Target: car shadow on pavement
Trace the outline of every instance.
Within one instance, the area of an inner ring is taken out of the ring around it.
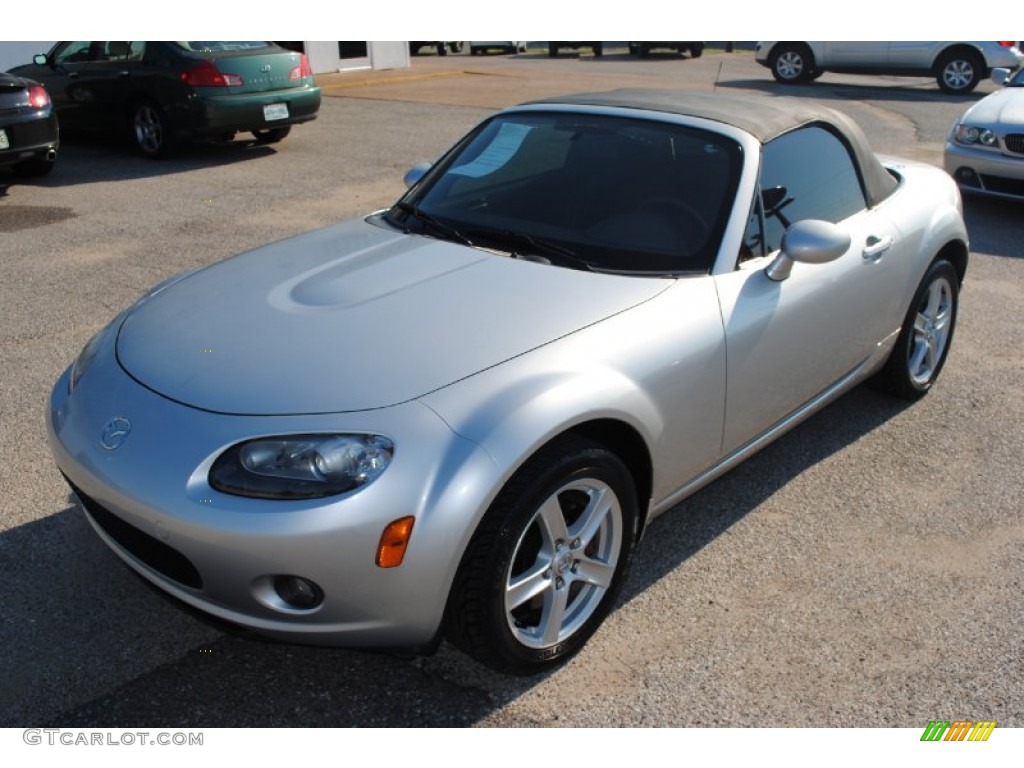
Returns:
[[[805,98],[821,102],[834,101],[847,103],[858,100],[875,101],[927,101],[970,104],[998,87],[987,81],[990,87],[980,87],[972,93],[958,95],[945,93],[938,89],[933,78],[914,78],[912,82],[897,82],[887,81],[882,77],[873,77],[871,84],[861,84],[833,81],[828,74],[813,83],[791,85],[777,82],[773,80],[734,79],[719,80],[717,87],[759,92],[769,95]]]
[[[963,197],[964,207],[964,216],[968,231],[971,251],[1012,258],[1024,259],[1024,238],[1020,237],[1021,230],[1020,223],[1024,208],[1024,202],[982,197],[965,193]]]
[[[6,613],[2,640],[11,666],[0,700],[0,726],[41,725],[56,727],[456,727],[477,724],[543,681],[548,675],[516,679],[492,673],[444,644],[435,656],[410,658],[342,649],[284,645],[232,633],[224,634],[148,591],[98,540],[76,507],[0,535],[0,573],[12,598]],[[822,461],[900,413],[908,403],[858,388],[656,521],[638,547],[635,563],[620,600],[620,609],[697,554],[806,469]]]
[[[104,182],[156,177],[248,161],[277,154],[277,148],[243,139],[217,144],[194,144],[183,147],[173,155],[164,159],[152,160],[137,154],[129,143],[106,137],[80,137],[62,138],[58,160],[53,172],[43,178],[21,179],[8,172],[0,172],[0,183],[56,188]]]

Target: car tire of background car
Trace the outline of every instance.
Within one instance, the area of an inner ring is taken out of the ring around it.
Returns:
[[[548,48],[548,53],[549,57],[557,57],[559,48],[555,45],[549,43]]]
[[[291,130],[291,126],[284,126],[283,127],[255,130],[251,132],[258,144],[265,144],[276,143],[288,136]]]
[[[166,117],[163,111],[154,101],[144,100],[135,104],[132,110],[132,133],[137,147],[142,154],[153,159],[167,156],[174,149],[174,140]]]
[[[965,94],[973,91],[985,75],[986,71],[985,63],[975,51],[957,49],[943,54],[938,60],[936,67],[936,81],[942,91],[952,94]]]
[[[449,51],[454,54],[461,53],[463,50],[463,41],[453,41],[448,43]]]
[[[603,56],[603,43],[595,43],[592,50],[595,57],[599,57]]]
[[[449,641],[484,664],[505,673],[524,675],[539,673],[569,658],[580,649],[606,617],[624,580],[635,541],[639,514],[633,479],[621,459],[599,443],[571,434],[551,442],[531,458],[511,478],[490,507],[470,541],[456,575],[446,611],[445,630]]]
[[[698,58],[702,56],[704,49],[704,45],[701,43],[697,43],[690,47],[690,53],[692,58]]]
[[[805,45],[794,43],[780,43],[773,50],[770,56],[770,65],[773,76],[778,82],[787,83],[802,83],[809,80],[814,69],[814,62],[813,55]]]
[[[960,281],[957,271],[949,261],[937,259],[929,268],[916,291],[894,347],[886,364],[869,382],[873,388],[911,400],[919,399],[928,392],[940,374],[951,345],[957,314]]]
[[[12,166],[13,173],[22,178],[39,177],[49,174],[55,166],[56,162],[56,153],[51,157],[44,157],[36,158],[18,163]]]
[[[437,54],[440,56],[446,56],[448,52],[447,48],[444,42],[440,42],[436,47]]]

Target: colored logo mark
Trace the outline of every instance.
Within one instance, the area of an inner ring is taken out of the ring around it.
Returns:
[[[996,721],[930,721],[920,739],[922,741],[987,741],[997,725]]]

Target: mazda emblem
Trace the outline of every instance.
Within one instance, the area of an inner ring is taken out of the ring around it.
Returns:
[[[131,423],[127,418],[118,416],[112,418],[106,422],[102,430],[100,438],[100,443],[103,448],[107,450],[115,450],[121,446],[131,430]]]

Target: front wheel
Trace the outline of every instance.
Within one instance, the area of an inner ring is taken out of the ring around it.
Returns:
[[[950,262],[940,259],[932,264],[916,291],[893,350],[887,363],[870,382],[876,388],[910,400],[920,399],[929,391],[941,372],[951,345],[956,322],[960,282],[958,273]]]
[[[621,460],[602,445],[572,435],[554,442],[542,449],[514,475],[487,512],[469,544],[455,580],[446,615],[446,633],[451,642],[486,665],[503,672],[524,675],[540,673],[577,653],[606,617],[623,582],[636,536],[638,509],[633,479]]]

